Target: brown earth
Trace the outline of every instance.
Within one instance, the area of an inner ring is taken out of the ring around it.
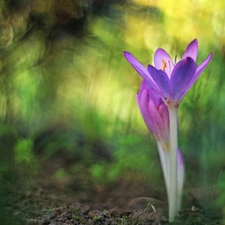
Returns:
[[[79,224],[88,225],[157,225],[168,224],[167,213],[167,203],[161,199],[166,200],[166,196],[163,190],[156,190],[153,198],[141,197],[144,196],[150,196],[149,187],[140,183],[122,180],[116,184],[106,186],[102,186],[98,184],[94,184],[87,180],[79,181],[73,177],[55,178],[49,175],[43,174],[36,177],[34,188],[13,189],[13,193],[10,199],[9,210],[13,212],[13,217],[18,219],[22,224],[33,225],[77,225]],[[186,200],[185,205],[189,205],[189,207],[180,211],[179,215],[173,224],[196,225],[210,225],[221,224],[219,216],[214,213],[210,215],[205,212],[200,202],[191,194]]]

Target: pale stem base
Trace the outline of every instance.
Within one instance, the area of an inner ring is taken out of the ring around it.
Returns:
[[[177,166],[177,153],[178,145],[177,134],[178,122],[177,118],[178,112],[178,108],[176,107],[169,107],[169,111],[170,129],[170,151],[168,155],[169,159],[169,167],[168,176],[170,180],[169,183],[169,192],[168,196],[169,206],[169,222],[172,222],[177,214],[178,208],[178,204],[177,206],[179,196],[178,195],[178,185]]]

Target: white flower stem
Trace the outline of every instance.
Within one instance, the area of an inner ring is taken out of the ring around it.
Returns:
[[[169,111],[170,129],[170,150],[168,156],[169,154],[169,167],[168,176],[170,181],[169,182],[169,192],[168,196],[169,206],[169,222],[173,221],[177,213],[178,209],[177,203],[179,202],[178,199],[178,189],[177,162],[177,156],[178,142],[177,135],[178,121],[177,117],[178,113],[178,108],[173,106],[168,106]]]
[[[157,142],[157,146],[160,158],[162,168],[164,177],[165,185],[166,185],[167,197],[169,194],[169,184],[170,186],[169,181],[170,181],[168,171],[169,171],[169,167],[168,154],[166,154],[162,147],[161,143],[158,140]]]

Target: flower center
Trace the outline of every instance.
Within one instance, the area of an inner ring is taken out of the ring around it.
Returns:
[[[165,70],[167,66],[167,64],[163,58],[162,61],[163,65],[160,69],[163,71],[165,71]]]

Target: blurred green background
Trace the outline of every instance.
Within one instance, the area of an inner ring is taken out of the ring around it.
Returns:
[[[213,58],[208,67],[182,101],[179,111],[179,145],[183,151],[186,168],[186,176],[185,189],[195,188],[206,194],[203,201],[207,202],[207,206],[217,207],[225,214],[225,82],[225,16],[224,12],[225,4],[223,0],[212,1],[206,0],[189,1],[185,0],[176,1],[158,0],[109,1],[51,0],[7,0],[0,3],[0,120],[0,176],[3,196],[11,184],[34,185],[36,175],[45,172],[58,179],[72,174],[75,178],[103,185],[108,185],[126,179],[164,189],[163,178],[155,142],[145,126],[136,103],[136,94],[142,80],[123,57],[123,50],[131,52],[145,65],[152,63],[154,51],[159,47],[164,48],[172,56],[180,58],[188,43],[197,38],[199,42],[198,64],[213,51]]]

